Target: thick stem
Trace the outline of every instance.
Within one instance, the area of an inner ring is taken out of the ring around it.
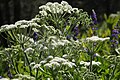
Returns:
[[[37,79],[38,75],[38,67],[36,70],[36,77],[35,75],[36,80],[39,80]]]
[[[30,72],[30,76],[32,76],[32,68],[30,67],[30,63],[27,55],[24,51],[24,46],[25,45],[21,44],[23,51],[24,54],[27,62],[28,63]]]
[[[12,63],[13,66],[16,73],[19,74],[19,72],[15,67],[15,65],[13,59],[11,59]]]
[[[91,55],[90,58],[90,72],[92,72],[92,65],[93,55]]]
[[[94,51],[94,43],[92,43],[92,51],[90,53],[90,72],[92,72],[92,64]]]
[[[10,59],[11,64],[15,72],[18,74],[18,71],[15,67],[15,65],[10,53],[8,51],[7,54]],[[10,63],[9,62],[9,64],[10,64]]]

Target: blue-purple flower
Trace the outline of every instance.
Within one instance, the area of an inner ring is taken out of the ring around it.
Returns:
[[[73,30],[75,34],[73,35],[76,36],[79,34],[79,30],[77,25]]]
[[[97,22],[97,18],[96,14],[94,10],[92,10],[92,15],[91,16],[93,23],[91,25],[92,27],[91,28],[93,32],[92,35],[96,35],[96,30],[98,30],[97,26],[95,25],[99,22]]]
[[[0,79],[2,79],[2,76],[0,76]]]
[[[116,29],[115,29],[111,32],[114,34],[119,34],[119,31]]]
[[[118,25],[117,26],[116,25],[112,31],[111,38],[111,48],[114,49],[118,47],[119,41],[118,42],[119,29],[117,29]]]
[[[119,34],[119,30],[118,29],[114,29],[113,28],[111,37],[117,39]]]
[[[67,37],[67,40],[70,40],[71,36],[69,35],[67,35],[66,39]]]
[[[93,21],[94,24],[97,24],[97,18],[96,14],[94,10],[92,10],[92,14],[91,17]]]
[[[13,77],[13,76],[10,71],[9,69],[7,74],[10,79],[14,78]]]
[[[38,38],[38,34],[39,33],[35,32],[33,34],[33,39],[35,42]]]
[[[74,26],[73,33],[74,31],[73,39],[76,40],[77,40],[77,37],[79,33],[79,29],[77,25],[75,28]]]

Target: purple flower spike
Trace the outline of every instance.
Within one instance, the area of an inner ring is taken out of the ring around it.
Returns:
[[[116,44],[120,43],[116,40],[111,40],[112,43]]]
[[[94,10],[92,10],[92,16],[91,16],[94,23],[95,24],[97,24],[97,18],[96,14]]]
[[[112,33],[115,34],[119,34],[119,31],[117,30],[113,30]]]
[[[75,32],[74,36],[77,36],[79,34],[79,30],[78,27],[75,27],[73,31]]]
[[[115,28],[112,30],[112,35],[111,35],[111,48],[114,48],[114,49],[118,47],[118,44],[119,44],[118,35],[119,35],[119,32],[118,29],[116,29]],[[116,26],[115,26],[116,27]]]
[[[111,37],[118,38],[118,35],[114,34],[111,35],[113,36]]]

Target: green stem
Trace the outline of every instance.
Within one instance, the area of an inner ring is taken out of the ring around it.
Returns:
[[[17,69],[16,70],[14,62],[10,54],[8,53],[11,60],[11,61],[13,68],[17,74],[19,73]]]
[[[90,58],[90,72],[92,72],[92,65],[93,55],[91,55]]]
[[[19,72],[15,67],[15,65],[12,58],[12,63],[15,71],[18,75],[19,73]]]
[[[36,78],[36,80],[39,80],[37,78],[38,76],[38,68],[35,70],[37,70],[35,78]]]
[[[92,43],[92,51],[90,53],[90,72],[92,72],[92,64],[94,51],[94,43]]]
[[[30,74],[31,77],[32,75],[32,68],[30,67],[30,63],[27,55],[24,51],[24,44],[21,44],[23,51],[24,54],[27,62],[29,66]]]
[[[114,76],[115,71],[117,67],[116,58],[115,60],[115,65],[112,73],[109,80],[113,80],[112,79]]]

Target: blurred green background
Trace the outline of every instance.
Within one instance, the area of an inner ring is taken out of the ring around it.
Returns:
[[[0,26],[6,24],[10,24],[15,22],[19,20],[24,20],[22,19],[28,20],[32,19],[38,12],[39,6],[42,5],[46,4],[48,2],[59,2],[59,4],[62,0],[0,0]],[[91,14],[91,10],[93,9],[95,10],[97,14],[98,20],[100,22],[104,19],[103,16],[105,14],[107,14],[108,17],[111,13],[117,13],[115,12],[120,11],[120,0],[65,0],[63,1],[67,1],[71,6],[72,4],[72,7],[75,7],[84,9],[84,11],[86,11],[90,14]]]

